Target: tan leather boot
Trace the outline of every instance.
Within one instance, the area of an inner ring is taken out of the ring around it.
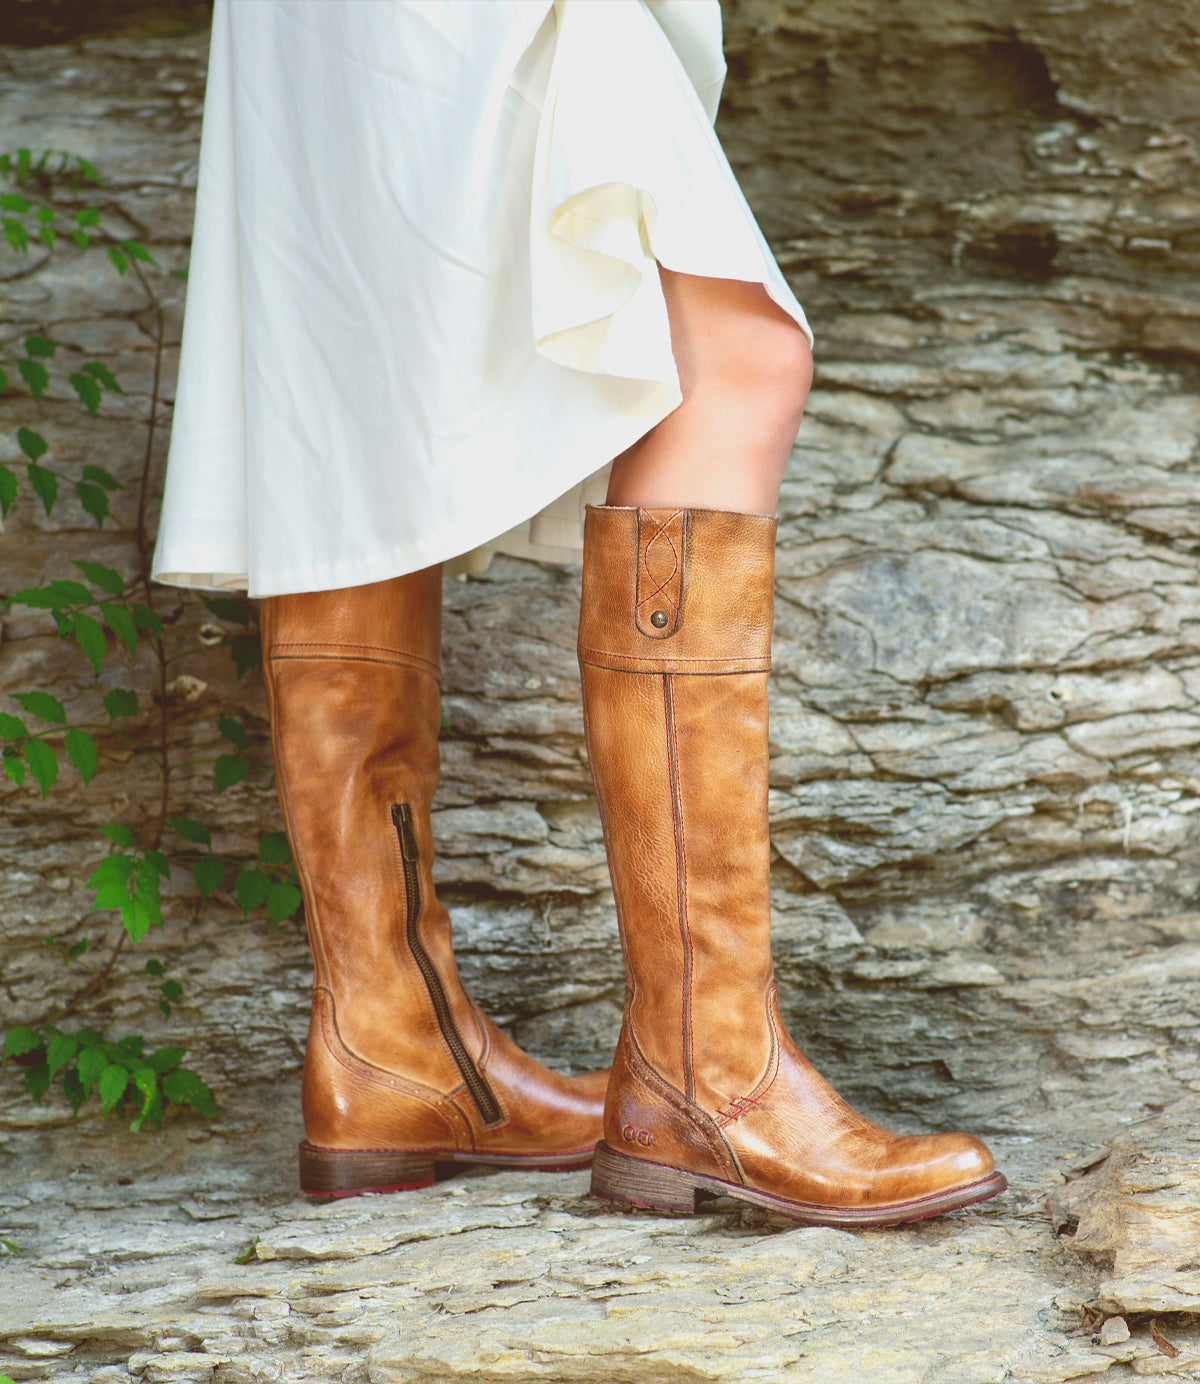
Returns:
[[[805,1059],[780,1023],[770,950],[767,679],[773,619],[774,519],[709,511],[591,508],[587,513],[579,648],[588,748],[601,809],[628,977],[625,1014],[592,1175],[592,1193],[613,1202],[688,1213],[705,1197],[728,1194],[815,1225],[868,1226],[917,1219],[988,1198],[1007,1186],[983,1143],[963,1134],[903,1137],[878,1128],[846,1104]]]
[[[433,892],[430,805],[439,777],[441,573],[435,567],[403,578],[337,591],[269,598],[261,610],[264,658],[279,796],[302,887],[315,972],[312,1016],[302,1085],[306,1139],[300,1146],[300,1187],[318,1197],[408,1188],[432,1183],[436,1162],[467,1162],[552,1170],[585,1167],[599,1135],[607,1073],[568,1078],[548,1071],[522,1052],[483,1015],[461,986],[451,948],[450,920]]]

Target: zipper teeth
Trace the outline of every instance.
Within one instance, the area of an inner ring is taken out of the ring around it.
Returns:
[[[417,863],[419,857],[409,804],[393,804],[392,816],[401,852],[406,894],[406,941],[425,982],[439,1027],[484,1123],[489,1125],[500,1121],[502,1113],[496,1097],[468,1053],[454,1022],[441,980],[421,941],[417,927],[421,910],[420,878]]]

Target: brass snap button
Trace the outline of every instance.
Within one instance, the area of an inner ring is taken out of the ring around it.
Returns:
[[[665,627],[668,622],[668,616],[666,612],[661,610],[657,610],[652,613],[650,619],[653,626],[660,629]]]

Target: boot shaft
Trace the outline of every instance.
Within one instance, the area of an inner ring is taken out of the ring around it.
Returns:
[[[579,647],[588,747],[602,815],[630,985],[626,1019],[631,1037],[652,1068],[683,1094],[714,1114],[751,1095],[772,1062],[769,872],[767,675],[773,610],[774,519],[716,512],[593,508],[588,510]]]
[[[264,660],[279,796],[303,891],[317,987],[328,995],[346,1048],[440,1091],[477,1076],[473,1064],[483,1045],[481,1022],[457,978],[448,916],[436,898],[432,878],[433,847],[429,813],[439,777],[441,578],[437,568],[381,583],[335,591],[270,598],[263,603]],[[498,1114],[482,1090],[485,1120]]]

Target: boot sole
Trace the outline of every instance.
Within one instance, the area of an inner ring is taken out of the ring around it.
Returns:
[[[839,1228],[888,1226],[924,1219],[990,1199],[1007,1188],[1006,1178],[997,1171],[986,1178],[922,1198],[867,1207],[842,1208],[803,1203],[666,1165],[655,1164],[620,1153],[601,1142],[596,1146],[591,1183],[591,1195],[614,1204],[677,1215],[695,1215],[701,1202],[716,1197],[730,1197],[766,1208],[804,1224]]]
[[[561,1172],[580,1170],[592,1164],[594,1146],[559,1153],[529,1154],[484,1153],[471,1151],[383,1149],[350,1150],[323,1148],[304,1141],[299,1146],[300,1191],[314,1198],[341,1198],[363,1194],[399,1192],[433,1185],[439,1166],[471,1164],[530,1171]]]

